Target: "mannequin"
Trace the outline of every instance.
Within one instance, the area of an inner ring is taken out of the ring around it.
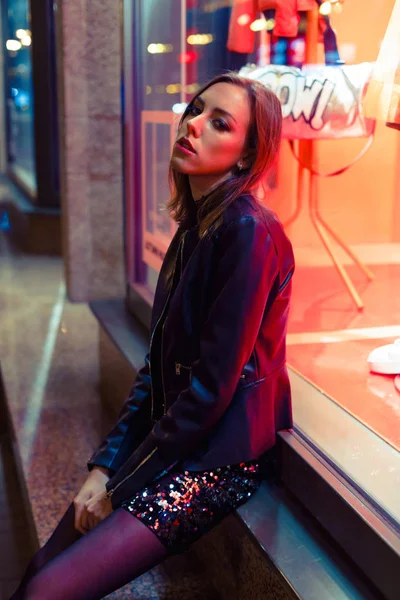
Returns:
[[[254,50],[255,32],[250,29],[250,23],[255,20],[257,13],[273,9],[275,10],[275,18],[274,35],[278,37],[296,37],[298,31],[299,17],[299,11],[304,11],[311,10],[314,6],[316,0],[234,0],[230,22],[227,46],[229,50],[241,53],[250,53]],[[246,23],[246,14],[249,18]]]
[[[322,0],[234,0],[230,20],[227,47],[230,51],[245,54],[253,52],[255,41],[255,32],[250,28],[250,24],[254,21],[258,13],[263,13],[267,19],[273,10],[275,23],[273,30],[273,38],[295,38],[298,34],[300,19],[300,12],[304,15],[306,11],[314,10],[316,4],[321,5]],[[318,24],[319,42],[324,44],[326,64],[336,66],[343,64],[338,51],[335,34],[331,26],[329,16],[319,15]],[[290,64],[286,56],[286,62],[277,64]]]
[[[386,32],[383,39],[370,83],[363,104],[364,111],[367,117],[374,118],[386,122],[387,126],[400,130],[400,37],[399,33],[400,13],[400,0],[396,0]]]

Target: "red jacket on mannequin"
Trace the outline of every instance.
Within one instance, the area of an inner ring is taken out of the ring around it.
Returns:
[[[229,32],[227,46],[228,50],[241,53],[250,53],[254,50],[255,32],[250,29],[250,24],[256,19],[257,13],[270,9],[275,9],[275,18],[274,35],[278,37],[295,37],[297,34],[299,19],[299,11],[306,11],[314,8],[316,0],[234,0],[229,27]]]

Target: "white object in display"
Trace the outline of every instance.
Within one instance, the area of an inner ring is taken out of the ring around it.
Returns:
[[[371,352],[368,357],[368,361],[369,367],[372,372],[384,374],[400,374],[400,338],[397,338],[394,343],[378,347]]]

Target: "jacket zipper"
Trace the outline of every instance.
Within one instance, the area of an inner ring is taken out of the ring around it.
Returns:
[[[185,239],[187,232],[188,231],[185,231],[182,238],[181,256],[180,273],[180,279],[182,278],[183,268],[183,254]]]
[[[171,289],[169,293],[160,316],[154,328],[152,336],[151,336],[149,352],[149,366],[150,378],[152,377],[151,370],[151,352],[153,339],[158,326],[161,321],[163,317],[169,301],[172,292],[177,262],[178,259],[176,259],[172,276],[172,282]],[[161,375],[163,392],[164,406],[164,415],[166,403],[164,385],[163,372],[162,353],[163,337],[165,321],[162,328],[161,339]],[[151,385],[151,419],[154,423],[154,398],[153,385]],[[182,265],[183,251],[184,242],[187,231],[185,231],[182,237],[181,244],[182,244],[181,253],[181,265]],[[181,267],[181,275],[182,273],[182,266]]]
[[[176,362],[175,365],[175,371],[176,375],[180,375],[181,373],[181,369],[185,369],[190,371],[191,369],[191,367],[190,366],[186,366],[180,363]]]
[[[139,470],[153,455],[157,449],[156,447],[146,458],[142,460],[140,464],[135,468],[133,472],[126,476],[122,481],[118,483],[116,487],[108,491],[104,497],[108,499],[111,498],[115,491]],[[151,376],[151,351],[152,343],[155,331],[165,312],[172,291],[177,261],[176,259],[172,279],[172,284],[171,289],[164,306],[161,315],[158,320],[151,336],[149,352],[149,366],[150,378]],[[164,413],[165,415],[166,402],[163,372],[163,336],[166,319],[163,324],[161,336],[161,373],[164,404]],[[181,269],[180,276],[182,276],[183,266],[183,251],[185,238],[187,232],[185,231],[182,238],[181,245]],[[153,421],[154,411],[154,405],[153,386],[151,386],[151,395],[152,401],[151,418]]]
[[[293,271],[290,271],[283,282],[279,288],[278,293],[280,293],[286,286],[291,278],[293,274]]]
[[[144,458],[140,463],[134,470],[133,472],[128,475],[120,482],[113,488],[108,491],[107,492],[105,496],[106,500],[107,499],[111,498],[115,491],[131,477],[150,459],[157,450],[157,448],[154,448],[147,457]]]
[[[161,338],[161,344],[160,342],[161,350],[161,377],[163,396],[163,413],[165,416],[166,410],[166,398],[164,382],[163,367],[163,338],[165,325],[167,321],[167,317],[164,322],[162,327]]]
[[[163,367],[163,342],[164,328],[167,321],[167,317],[164,322],[162,327],[161,338],[161,375],[163,394],[163,410],[164,416],[166,413],[166,398],[164,382]],[[181,261],[180,268],[180,278],[182,277],[183,267],[183,254],[185,238],[187,232],[185,231],[182,237],[180,257]],[[175,268],[174,270],[174,276],[175,274]],[[172,286],[171,291],[172,293]],[[175,266],[176,269],[176,263]]]

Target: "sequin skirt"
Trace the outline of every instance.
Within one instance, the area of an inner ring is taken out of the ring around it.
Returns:
[[[258,488],[261,480],[259,464],[253,462],[221,467],[208,471],[196,472],[180,470],[178,465],[164,477],[148,487],[144,488],[134,496],[122,504],[122,507],[140,520],[155,533],[171,554],[179,553],[186,550],[189,546],[216,525],[231,512],[246,501]]]

